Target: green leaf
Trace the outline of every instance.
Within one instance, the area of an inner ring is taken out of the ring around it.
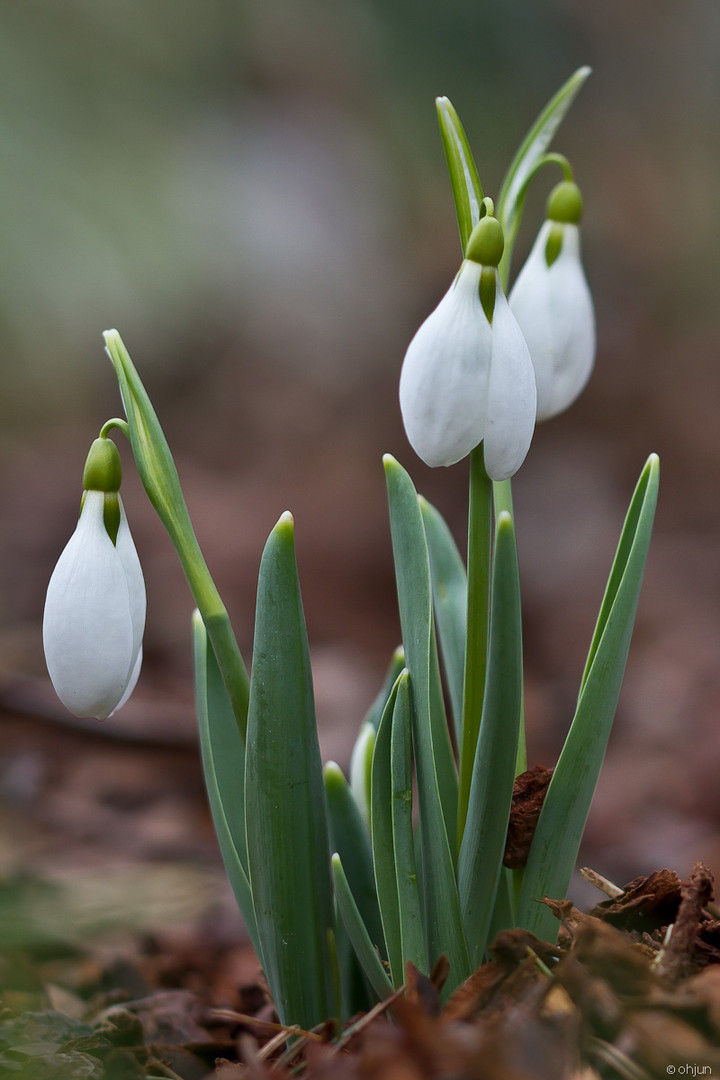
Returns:
[[[365,717],[364,722],[371,724],[377,730],[381,721],[383,713],[397,679],[405,666],[405,656],[403,646],[398,646],[394,651],[381,689]]]
[[[244,747],[200,613],[195,610],[192,623],[193,630],[196,700],[202,760],[206,787],[215,829],[226,870],[254,946],[261,959],[261,953],[250,886],[247,875],[244,792]]]
[[[323,772],[328,812],[331,850],[337,852],[341,857],[349,884],[366,927],[375,946],[384,954],[384,939],[374,878],[370,837],[348,784],[339,766],[333,761],[325,763]]]
[[[370,722],[363,722],[352,750],[349,769],[351,791],[360,814],[368,829],[370,825],[371,773],[376,731],[375,727]]]
[[[208,632],[241,734],[245,737],[249,687],[247,671],[222,600],[207,567],[193,529],[172,455],[151,401],[118,332],[110,329],[104,333],[106,351],[115,369],[127,418],[132,449],[137,468],[147,494],[173,542],[189,585]]]
[[[651,534],[659,483],[659,459],[651,454],[639,479],[626,518],[593,638],[574,717],[544,802],[525,870],[518,908],[518,923],[544,939],[551,939],[557,932],[556,921],[547,908],[535,900],[547,896],[560,900],[566,894],[608,741],[623,678]]]
[[[454,108],[447,97],[437,97],[436,102],[437,114],[450,177],[455,204],[463,256],[472,230],[479,220],[483,193],[475,164],[464,129]]]
[[[312,681],[306,631],[295,558],[293,518],[285,512],[272,531],[263,552],[259,576],[247,738],[245,787],[248,866],[265,972],[282,1023],[310,1028],[335,1014],[333,968],[329,940],[333,925],[333,905],[328,856],[329,844],[322,771],[315,719]]]
[[[399,679],[392,721],[390,760],[392,806],[392,829],[403,969],[409,959],[421,971],[428,970],[425,948],[415,857],[412,815],[413,803],[412,774],[412,706],[409,674],[405,672]]]
[[[434,610],[441,653],[443,661],[457,744],[461,742],[462,709],[467,607],[467,579],[463,561],[448,526],[438,511],[420,495],[419,502],[426,534],[431,574]]]
[[[451,965],[448,990],[457,985],[469,974],[469,963],[463,934],[451,847],[448,825],[455,813],[456,793],[448,784],[447,758],[454,769],[447,730],[441,738],[431,719],[431,666],[433,639],[433,622],[429,562],[424,529],[416,492],[408,474],[389,454],[384,458],[390,513],[390,520],[403,644],[413,692],[413,743],[418,785],[419,824],[422,835],[424,903],[428,961],[431,965],[445,952]]]
[[[519,227],[524,199],[524,184],[547,150],[558,128],[591,71],[590,67],[582,66],[568,79],[543,109],[527,133],[508,170],[499,195],[497,209],[498,218],[503,228],[505,240],[505,251],[500,266],[501,281],[506,289],[512,251]]]
[[[522,707],[522,627],[516,544],[512,518],[504,511],[497,521],[493,563],[490,625],[486,689],[472,779],[467,818],[458,861],[458,885],[463,921],[472,966],[482,963],[502,867],[513,789]]]
[[[384,1000],[392,995],[393,987],[377,954],[359,912],[343,869],[340,857],[336,852],[332,857],[332,875],[338,907],[344,926],[367,978],[380,999]]]
[[[371,779],[371,833],[376,890],[393,983],[399,987],[404,983],[404,969],[395,861],[392,807],[391,736],[394,709],[400,677],[398,678],[386,705],[375,740],[373,755]]]

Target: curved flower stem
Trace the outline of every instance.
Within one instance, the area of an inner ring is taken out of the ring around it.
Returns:
[[[488,642],[492,525],[492,500],[493,484],[485,471],[482,443],[470,454],[470,483],[468,523],[468,579],[467,628],[464,679],[462,729],[460,753],[458,807],[458,851],[464,830],[484,696]]]
[[[248,674],[225,607],[207,566],[192,526],[174,461],[154,408],[121,338],[115,329],[104,333],[106,349],[115,369],[127,418],[127,429],[138,471],[147,494],[166,529],[176,550],[196,604],[207,630],[243,741],[246,737],[249,690]],[[123,420],[113,420],[104,425],[103,432],[111,425],[125,430]]]
[[[109,437],[109,433],[114,429],[121,430],[128,440],[130,440],[130,430],[127,421],[120,418],[114,417],[104,423],[99,433],[99,437],[104,439]]]

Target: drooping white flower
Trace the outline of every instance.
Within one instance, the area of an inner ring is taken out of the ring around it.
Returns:
[[[528,348],[500,286],[496,267],[502,252],[502,234],[495,218],[483,218],[468,246],[468,256],[445,297],[417,331],[408,348],[400,377],[400,404],[407,437],[417,453],[429,466],[454,465],[483,441],[485,466],[491,479],[501,480],[515,474],[525,457],[534,431],[536,400],[534,374]],[[489,233],[495,249],[487,241]],[[484,289],[486,304],[480,299]]]
[[[86,489],[76,530],[61,555],[49,581],[43,621],[43,641],[48,670],[57,694],[67,708],[78,716],[105,719],[128,699],[138,678],[142,660],[142,645],[146,608],[146,596],[142,571],[119,494]],[[111,538],[105,519],[106,499],[118,501],[112,504],[119,513],[115,543]]]
[[[537,420],[545,420],[561,412],[571,404],[586,385],[594,364],[596,347],[595,317],[592,300],[581,262],[579,230],[580,203],[575,214],[567,212],[567,201],[554,210],[552,194],[548,208],[549,219],[543,225],[528,258],[517,279],[509,297],[510,307],[521,328],[528,345],[535,371],[537,390]],[[576,188],[567,182],[558,188]]]

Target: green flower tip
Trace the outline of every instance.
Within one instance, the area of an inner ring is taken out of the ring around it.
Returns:
[[[546,215],[549,220],[563,224],[578,224],[582,216],[583,204],[582,196],[578,187],[574,182],[565,180],[555,186],[549,196],[547,204]]]
[[[92,443],[85,465],[83,475],[83,490],[91,490],[109,493],[116,493],[120,489],[122,477],[122,468],[120,454],[114,442],[110,439],[101,437],[97,439]]]
[[[405,651],[403,645],[398,645],[394,651],[392,659],[393,663],[399,663],[401,660],[404,664],[405,656]]]
[[[469,238],[466,252],[466,258],[483,266],[496,267],[501,260],[504,248],[504,239],[502,227],[496,217],[487,215],[480,220],[475,227]]]
[[[331,857],[331,861],[332,867],[334,871],[342,871],[342,865],[340,855],[336,852],[334,852]]]

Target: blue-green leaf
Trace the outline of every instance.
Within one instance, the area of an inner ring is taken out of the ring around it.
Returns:
[[[426,534],[431,574],[434,610],[441,653],[443,661],[457,744],[461,742],[462,709],[467,611],[467,577],[463,561],[448,526],[438,511],[420,495],[419,502]]]
[[[352,892],[346,878],[339,855],[335,853],[332,857],[332,874],[338,907],[344,926],[367,978],[380,999],[384,1000],[392,995],[393,987],[376,952],[353,897]]]
[[[370,825],[371,773],[376,730],[372,723],[364,722],[361,727],[352,750],[349,769],[351,791],[360,814],[368,829]]]
[[[403,968],[409,959],[421,971],[428,970],[425,948],[415,857],[412,815],[413,803],[412,776],[412,706],[409,676],[407,671],[399,680],[392,720],[390,763],[392,798],[392,828]]]
[[[200,614],[196,610],[193,615],[193,631],[196,701],[203,769],[208,797],[217,837],[226,870],[254,946],[262,963],[261,951],[247,870],[244,794],[244,748],[238,727]]]
[[[293,518],[285,512],[271,533],[262,556],[259,576],[246,750],[246,822],[249,875],[266,976],[282,1023],[310,1028],[337,1013],[329,940],[333,925],[333,906],[325,800],[306,629],[295,560]]]
[[[472,779],[467,817],[458,862],[458,884],[463,921],[472,966],[482,963],[503,862],[514,781],[522,707],[522,630],[516,547],[513,523],[509,514],[503,512],[497,521],[492,574],[491,609],[486,689]]]
[[[453,192],[463,255],[464,255],[471,232],[479,220],[483,193],[475,164],[464,129],[452,104],[447,97],[437,97],[436,102],[437,114]]]
[[[419,823],[422,835],[424,899],[428,962],[432,965],[442,953],[446,953],[450,962],[449,988],[458,985],[469,973],[469,963],[463,934],[451,847],[455,837],[449,837],[447,820],[454,817],[457,794],[447,783],[450,778],[446,760],[454,768],[447,729],[442,737],[431,721],[431,664],[433,660],[433,622],[429,562],[424,529],[416,492],[408,474],[389,454],[384,459],[389,502],[391,530],[403,643],[413,694],[413,744],[418,784]]]
[[[376,888],[391,974],[394,984],[399,987],[404,982],[404,969],[395,863],[393,823],[392,817],[391,731],[399,677],[386,704],[376,736],[373,755],[371,781],[371,832]]]
[[[391,693],[398,677],[405,666],[405,656],[403,646],[398,646],[394,651],[380,691],[373,702],[364,719],[364,723],[370,723],[377,731]]]
[[[365,925],[375,946],[384,954],[384,939],[374,879],[370,836],[347,782],[339,766],[334,762],[326,762],[323,772],[327,802],[331,849],[340,855],[350,887]]]
[[[544,939],[553,937],[557,930],[556,921],[545,906],[534,901],[546,896],[560,900],[566,893],[608,741],[623,678],[651,534],[659,485],[659,460],[651,454],[639,479],[626,518],[593,638],[574,717],[546,796],[531,847],[518,903],[518,923]]]

